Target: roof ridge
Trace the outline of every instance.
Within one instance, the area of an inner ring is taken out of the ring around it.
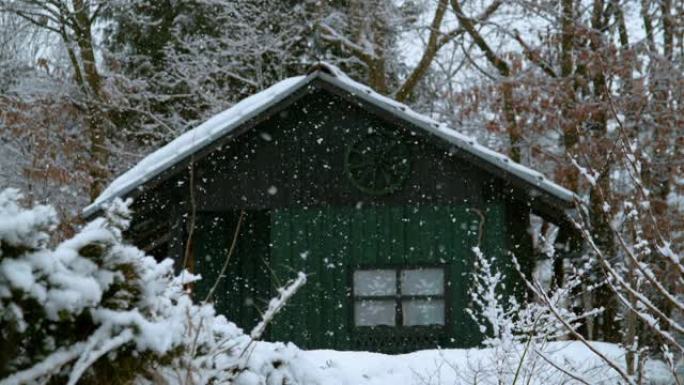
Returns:
[[[343,72],[339,68],[327,62],[323,61],[318,61],[313,64],[307,69],[306,74],[309,75],[315,72],[322,72],[332,76],[337,77],[339,72]]]

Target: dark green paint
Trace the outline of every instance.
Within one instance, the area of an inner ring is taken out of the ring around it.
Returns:
[[[313,88],[300,99],[200,158],[193,164],[194,204],[190,204],[188,172],[180,173],[142,194],[136,202],[136,232],[155,224],[154,232],[168,235],[167,247],[159,252],[183,261],[192,207],[198,208],[192,247],[195,270],[205,278],[194,286],[196,299],[203,300],[226,258],[240,210],[247,210],[246,220],[225,278],[212,298],[219,312],[249,331],[277,289],[302,270],[309,274],[309,281],[274,321],[267,339],[293,342],[305,348],[357,349],[396,352],[441,346],[476,346],[482,335],[463,310],[470,303],[467,291],[473,260],[471,248],[476,244],[478,215],[469,209],[476,207],[487,215],[481,243],[488,256],[496,256],[502,270],[511,272],[505,250],[513,250],[531,268],[531,245],[519,239],[526,236],[522,222],[531,208],[508,182],[491,174],[440,140],[400,122],[390,121],[325,90]],[[447,264],[450,282],[448,326],[444,329],[377,328],[371,331],[354,329],[351,324],[350,275],[353,268],[362,265],[418,265],[423,264]],[[407,144],[411,167],[399,190],[383,195],[366,194],[353,184],[345,171],[345,156],[349,147],[368,135],[369,128],[391,131]],[[517,274],[508,274],[507,288],[512,293]],[[149,238],[140,236],[138,244]]]
[[[197,300],[204,300],[217,280],[218,284],[210,300],[214,303],[217,311],[248,331],[260,320],[260,314],[266,307],[271,295],[268,227],[270,226],[270,218],[267,211],[251,211],[245,215],[234,251],[228,262],[226,273],[219,281],[219,275],[227,259],[240,214],[239,212],[216,213],[206,212],[199,213],[193,238],[192,249],[194,265],[193,270],[203,278],[194,284],[193,294]]]
[[[436,206],[414,207],[399,207],[287,209],[273,211],[271,219],[272,248],[271,253],[271,265],[275,274],[282,277],[292,276],[300,269],[309,275],[309,282],[272,324],[272,338],[292,342],[304,348],[361,349],[392,352],[409,351],[437,346],[473,346],[480,342],[481,336],[477,328],[464,310],[469,304],[467,290],[472,270],[472,248],[478,241],[479,217],[464,206]],[[354,268],[361,266],[399,266],[443,265],[447,266],[448,304],[448,323],[442,331],[431,328],[355,328],[352,323],[352,304],[350,296],[350,276]],[[504,213],[500,205],[491,205],[486,212],[486,220],[481,246],[488,256],[504,257],[503,217]]]

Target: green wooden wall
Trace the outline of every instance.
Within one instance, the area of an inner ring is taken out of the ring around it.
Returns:
[[[265,210],[254,210],[245,215],[234,251],[228,262],[225,276],[220,280],[210,300],[214,302],[216,310],[241,327],[247,332],[260,320],[260,315],[267,306],[272,293],[269,264],[270,222],[269,212]],[[204,300],[217,280],[228,255],[240,214],[236,211],[218,213],[204,212],[197,215],[192,245],[193,261],[193,270],[203,278],[194,285],[193,294],[197,300]]]
[[[481,341],[481,333],[464,310],[469,304],[468,288],[473,260],[472,248],[478,241],[480,217],[463,206],[383,207],[347,208],[283,209],[273,211],[271,217],[271,266],[275,275],[283,279],[294,276],[297,271],[305,271],[309,276],[309,282],[293,299],[272,325],[271,338],[275,340],[291,341],[304,348],[358,349],[391,352],[400,352],[439,346],[473,346]],[[447,268],[448,301],[447,326],[441,331],[417,328],[405,328],[377,327],[373,329],[355,329],[352,323],[351,274],[356,266],[393,266],[423,264],[445,264]],[[482,235],[482,248],[487,254],[499,257],[503,255],[505,246],[503,205],[490,205],[485,211],[485,229]]]
[[[290,341],[303,348],[383,351],[395,353],[435,347],[468,347],[478,345],[482,336],[477,327],[464,310],[470,306],[468,291],[473,264],[472,248],[480,240],[485,255],[496,257],[509,280],[515,277],[506,261],[505,213],[503,204],[489,204],[482,212],[485,218],[484,229],[480,236],[480,216],[465,206],[396,206],[297,208],[249,211],[245,217],[235,251],[228,264],[227,274],[220,281],[212,298],[218,310],[247,331],[255,325],[276,288],[283,285],[300,271],[307,273],[308,281],[273,322],[266,337],[271,340]],[[372,268],[440,265],[446,268],[447,296],[447,325],[443,328],[417,327],[391,327],[355,328],[353,324],[353,301],[351,297],[351,276],[356,267]],[[204,299],[216,280],[226,259],[240,212],[207,213],[199,213],[192,245],[195,271],[204,277],[193,287],[197,299]]]
[[[467,207],[478,207],[486,213],[486,223],[482,241],[485,251],[505,262],[504,248],[513,249],[530,271],[533,262],[525,226],[519,226],[535,203],[506,180],[491,174],[455,147],[404,122],[396,120],[323,89],[312,87],[299,99],[263,121],[254,121],[255,126],[196,160],[192,180],[184,170],[136,198],[134,232],[141,247],[151,239],[168,239],[155,255],[173,257],[180,267],[185,255],[188,228],[195,226],[192,245],[194,269],[205,277],[195,285],[195,298],[204,299],[224,262],[241,208],[249,211],[227,274],[212,299],[220,312],[248,331],[255,323],[273,293],[300,269],[309,274],[309,282],[271,326],[268,339],[297,342],[301,347],[398,351],[435,346],[472,346],[481,340],[478,331],[462,309],[468,305],[467,287],[479,217]],[[420,264],[447,264],[452,314],[445,333],[415,335],[409,330],[375,330],[367,336],[352,328],[349,289],[354,266]],[[349,180],[343,165],[348,147],[366,135],[369,129],[383,128],[402,136],[410,150],[411,171],[401,190],[385,195],[369,195],[356,188]],[[199,211],[194,224],[189,221],[195,209]],[[514,282],[516,274],[508,274]]]

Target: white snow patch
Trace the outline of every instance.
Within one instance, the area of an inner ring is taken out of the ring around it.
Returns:
[[[0,261],[0,273],[4,275],[9,282],[10,285],[14,288],[26,291],[30,290],[35,281],[34,277],[33,277],[31,265],[27,262],[10,259]]]
[[[293,344],[269,343],[258,343],[247,365],[255,372],[265,372],[269,369],[276,383],[342,385],[451,385],[512,383],[517,366],[501,367],[500,362],[506,354],[512,354],[514,363],[525,348],[521,344],[516,352],[503,352],[495,348],[481,349],[453,349],[427,350],[398,355],[389,355],[376,353],[326,350],[299,350]],[[584,345],[576,341],[561,341],[546,344],[538,351],[529,352],[518,383],[537,385],[573,384],[578,383],[543,360],[539,353],[595,385],[620,383],[618,376]],[[669,384],[672,378],[657,361],[648,361],[646,367],[649,384]],[[623,362],[625,351],[613,344],[593,342],[592,346],[617,362]],[[273,362],[283,363],[277,369],[273,369]],[[524,376],[535,374],[530,381]],[[252,384],[247,377],[244,384]]]

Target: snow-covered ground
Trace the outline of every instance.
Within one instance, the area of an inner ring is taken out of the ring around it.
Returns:
[[[565,384],[621,384],[619,376],[579,341],[558,341],[528,349],[524,365],[519,365],[525,346],[519,345],[508,351],[493,348],[483,349],[457,349],[427,350],[399,355],[388,355],[376,353],[326,350],[301,350],[292,345],[261,343],[257,345],[248,365],[254,372],[269,373],[266,384],[367,385],[424,385],[509,384],[542,385]],[[646,365],[647,380],[643,384],[675,384],[664,364],[657,361],[649,361]],[[624,351],[616,345],[597,342],[592,345],[603,354],[622,366]],[[251,382],[249,378],[243,377],[240,382],[245,385],[258,385],[258,381]],[[516,380],[516,371],[520,369]],[[563,371],[553,367],[559,366]]]

